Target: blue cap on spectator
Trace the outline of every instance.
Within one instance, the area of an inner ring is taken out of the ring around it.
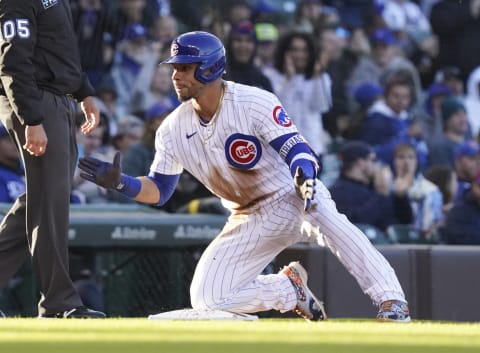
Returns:
[[[370,41],[374,44],[392,45],[396,42],[395,37],[392,31],[387,28],[379,28],[374,31],[370,37]]]
[[[441,95],[450,95],[451,93],[451,89],[447,86],[445,84],[439,83],[432,83],[428,89],[428,96],[431,97]]]
[[[470,157],[474,157],[478,155],[480,155],[480,148],[478,144],[473,141],[466,141],[461,144],[454,149],[454,155],[455,159],[457,159],[465,156]]]
[[[355,99],[360,105],[365,107],[369,105],[379,96],[383,94],[383,90],[382,86],[376,83],[367,82],[359,85],[354,89],[353,95]]]
[[[7,129],[1,124],[0,125],[0,138],[2,137],[9,136]]]
[[[145,120],[148,120],[160,117],[167,112],[171,111],[172,109],[166,105],[161,103],[155,103],[147,110],[145,116]]]
[[[425,101],[425,108],[427,112],[431,115],[433,114],[433,105],[432,107],[433,102],[432,102],[434,97],[441,96],[448,96],[452,94],[451,89],[447,86],[441,83],[434,83],[429,86],[427,94],[427,98]]]
[[[342,147],[339,154],[340,160],[345,164],[350,164],[360,159],[364,159],[375,152],[368,143],[361,141],[352,140],[345,143]]]
[[[451,116],[459,111],[463,111],[466,112],[466,108],[460,100],[453,96],[447,96],[443,101],[441,105],[441,111],[442,117],[444,122],[448,120]]]
[[[258,0],[253,8],[253,10],[256,14],[261,13],[273,13],[276,11],[274,6],[267,0]]]
[[[141,38],[145,38],[147,35],[147,31],[146,27],[139,23],[134,23],[126,26],[124,34],[124,38],[128,40],[135,40]]]
[[[254,26],[251,22],[247,20],[243,20],[234,25],[231,30],[231,36],[235,38],[235,35],[246,35],[250,37],[251,39],[255,41],[256,39],[255,27]]]

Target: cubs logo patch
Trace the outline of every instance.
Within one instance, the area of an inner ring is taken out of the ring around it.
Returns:
[[[179,47],[178,49],[178,44],[174,43],[171,46],[171,56],[175,56],[178,55]]]
[[[44,9],[47,9],[57,4],[58,4],[58,0],[41,0],[42,4]]]
[[[254,136],[239,134],[232,134],[227,140],[225,144],[225,152],[227,161],[233,166],[240,169],[250,169],[254,167],[260,159],[262,152],[261,145],[258,139]]]
[[[273,111],[273,118],[276,124],[277,124],[284,127],[289,127],[293,124],[290,118],[282,106],[276,106]]]

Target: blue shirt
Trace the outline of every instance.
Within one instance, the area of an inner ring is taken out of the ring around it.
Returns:
[[[24,177],[23,170],[13,170],[3,165],[0,165],[0,202],[5,203],[13,203],[17,198],[19,196],[25,192],[26,188]]]

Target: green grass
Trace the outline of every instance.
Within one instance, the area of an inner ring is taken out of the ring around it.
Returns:
[[[307,322],[300,319],[261,319],[255,322],[205,321],[163,321],[139,319],[71,320],[46,320],[19,318],[0,319],[0,353],[13,352],[17,353],[30,352],[95,353],[99,352],[132,353],[157,352],[166,353],[236,353],[240,352],[257,353],[300,353],[307,352],[324,353],[328,352],[349,353],[363,352],[368,353],[423,353],[480,352],[480,323],[464,323],[416,321],[409,324],[378,323],[372,320],[346,320],[334,319],[324,322]]]

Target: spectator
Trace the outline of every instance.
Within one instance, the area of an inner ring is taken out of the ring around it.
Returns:
[[[378,11],[374,8],[378,5],[378,1],[368,0],[328,0],[323,3],[330,3],[338,12],[342,22],[348,28],[355,28],[366,27],[371,17]]]
[[[455,194],[458,188],[458,183],[457,176],[454,170],[445,165],[435,165],[428,170],[425,174],[425,178],[429,180],[437,186],[442,194],[443,208],[442,206],[443,218],[440,227],[443,225],[446,216],[452,207],[453,207]]]
[[[254,59],[256,52],[257,43],[255,30],[253,24],[249,21],[243,21],[234,25],[230,33],[226,47],[228,59],[226,73],[224,79],[264,89],[270,92],[274,92],[270,80],[254,64]]]
[[[460,75],[462,82],[466,82],[468,76],[478,65],[478,59],[480,56],[480,42],[478,39],[478,33],[480,33],[480,0],[467,0],[461,1],[441,0],[432,6],[430,17],[430,21],[433,31],[439,37],[439,53],[436,62],[436,68],[440,69],[446,66],[454,66],[460,68]],[[459,53],[465,53],[465,55],[459,55]]]
[[[117,110],[117,105],[118,95],[116,90],[114,86],[113,80],[109,79],[105,79],[101,84],[97,91],[97,95],[95,99],[98,105],[100,112],[106,116],[108,123],[108,129],[111,134],[116,134],[118,127],[118,122],[119,118]]]
[[[72,186],[72,196],[71,201],[74,203],[86,204],[84,203],[104,203],[108,202],[105,189],[87,182],[82,178],[80,176],[80,170],[76,168]],[[85,135],[81,133],[79,123],[81,123],[81,115],[80,112],[77,116],[77,142],[79,153],[79,158],[86,156],[95,155],[94,152],[98,151],[102,145],[103,135],[106,128],[104,121],[102,120],[97,128],[89,134]]]
[[[123,153],[134,143],[140,140],[144,132],[144,121],[136,115],[126,115],[120,119],[118,126],[118,130],[116,134],[112,136],[111,144],[114,150],[119,151]]]
[[[465,89],[464,88],[464,82],[461,77],[460,68],[453,66],[446,66],[436,71],[434,78],[434,82],[437,83],[443,84],[449,88],[452,95],[458,98],[463,99]]]
[[[276,44],[278,39],[278,29],[274,24],[270,23],[256,23],[255,26],[255,31],[257,39],[257,51],[255,61],[255,65],[262,70],[267,67],[272,67],[274,64],[274,57],[276,48]]]
[[[419,123],[422,127],[422,135],[429,146],[439,141],[443,135],[443,121],[441,111],[441,106],[444,98],[452,94],[452,92],[449,87],[441,83],[433,83],[428,89],[426,99],[424,103],[424,107],[423,112],[419,113]]]
[[[460,201],[465,193],[471,188],[471,182],[480,169],[480,148],[476,142],[472,141],[466,141],[455,148],[454,153],[454,162],[455,170],[458,180],[458,187],[455,194],[454,202],[456,203]]]
[[[480,142],[480,65],[470,74],[467,81],[466,96],[464,101],[471,130],[473,138]]]
[[[113,22],[110,12],[102,0],[81,0],[72,2],[72,16],[74,29],[77,35],[78,45],[80,52],[81,64],[88,76],[90,81],[95,88],[98,88],[104,76],[109,69],[113,59],[114,45],[112,36],[113,30]]]
[[[388,165],[392,166],[393,158],[393,150],[398,143],[407,142],[415,146],[417,153],[419,168],[424,171],[427,164],[428,150],[427,146],[421,135],[418,124],[412,119],[408,110],[411,106],[413,91],[413,85],[399,73],[398,77],[393,77],[386,83],[384,98],[376,101],[369,109],[364,119],[359,126],[358,137],[361,140],[366,142],[374,147],[378,158]]]
[[[349,141],[341,148],[340,155],[342,165],[339,177],[329,189],[339,211],[344,214],[354,223],[363,223],[372,225],[384,231],[390,224],[410,224],[413,220],[412,212],[407,193],[408,185],[406,181],[402,182],[399,177],[396,182],[397,187],[393,193],[391,189],[392,181],[392,174],[389,167],[376,164],[374,151],[367,143],[359,141]]]
[[[118,43],[113,64],[111,71],[111,76],[113,80],[115,90],[118,96],[116,103],[117,104],[116,111],[119,116],[127,115],[131,113],[135,103],[132,99],[132,92],[136,91],[138,87],[148,86],[151,76],[158,62],[158,54],[152,47],[147,40],[147,31],[145,27],[139,23],[131,24],[126,27],[124,39]],[[145,69],[148,74],[142,74]]]
[[[418,162],[415,147],[406,143],[401,143],[395,147],[394,154],[394,173],[395,177],[393,185],[395,190],[397,187],[397,183],[401,183],[400,188],[404,188],[403,182],[407,182],[408,186],[407,193],[413,214],[413,226],[420,231],[429,240],[435,233],[442,220],[443,216],[442,208],[443,206],[442,194],[437,186],[423,176],[423,175],[418,169]]]
[[[461,201],[457,204],[453,206],[448,215],[445,224],[442,234],[447,244],[455,244],[480,245],[480,171],[472,181],[471,185],[472,185],[471,189],[464,194]]]
[[[375,82],[384,85],[390,77],[400,71],[407,73],[408,80],[413,84],[414,90],[411,99],[413,104],[417,102],[421,99],[422,88],[418,72],[413,63],[404,56],[401,52],[394,34],[388,28],[378,28],[370,36],[370,40],[372,51],[371,56],[366,56],[362,57],[354,68],[348,82],[348,89],[351,90],[363,83],[368,82]]]
[[[358,139],[360,128],[364,121],[367,113],[372,106],[372,105],[383,98],[384,90],[382,86],[377,83],[366,82],[353,89],[353,96],[355,100],[356,106],[352,112],[352,116],[348,126],[343,136],[348,139]]]
[[[317,156],[321,156],[325,151],[329,138],[323,128],[322,115],[331,108],[331,82],[329,74],[324,72],[316,52],[315,45],[313,39],[309,34],[291,31],[280,37],[275,56],[275,65],[271,68],[265,68],[264,73],[271,81],[274,91],[282,102],[285,109],[290,115],[301,133],[309,142],[312,149]]]
[[[150,70],[142,70],[138,78],[138,82],[150,82],[146,86],[137,85],[131,93],[131,111],[136,114],[140,115],[144,115],[147,110],[155,103],[160,103],[171,108],[174,108],[179,105],[179,102],[173,88],[171,77],[172,71],[170,67],[164,67],[166,65],[150,66]]]
[[[321,37],[322,54],[326,52],[332,57],[328,61],[327,70],[332,78],[333,84],[333,101],[334,107],[340,105],[345,106],[349,112],[352,112],[356,106],[352,104],[348,83],[348,81],[355,67],[363,56],[370,55],[370,45],[365,31],[361,28],[356,28],[350,32],[346,30],[338,25],[338,26],[330,29],[326,29]]]
[[[0,125],[0,203],[13,203],[19,196],[25,192],[24,170],[21,161],[20,153],[12,139],[11,139],[7,130],[1,123]]]
[[[429,146],[429,166],[444,164],[453,169],[454,167],[454,152],[455,148],[464,142],[467,141],[469,129],[468,119],[466,115],[466,109],[459,99],[451,96],[445,98],[441,105],[441,111],[443,122],[443,136],[436,142]]]
[[[433,62],[438,54],[438,39],[433,33],[428,19],[419,6],[416,1],[408,0],[384,0],[385,7],[382,12],[382,16],[389,29],[395,32],[397,38],[404,53],[415,65],[421,78],[423,87],[429,84],[433,78],[434,71]]]
[[[171,108],[161,103],[156,103],[147,110],[145,117],[145,123],[142,136],[140,140],[131,144],[125,151],[123,156],[122,167],[123,171],[127,174],[134,176],[148,175],[152,164],[155,152],[155,148],[154,143],[156,130],[160,125],[163,120],[172,110]]]
[[[228,23],[232,26],[242,21],[248,20],[252,20],[253,9],[249,2],[245,0],[229,0],[225,5],[226,15],[226,19]]]
[[[315,33],[315,37],[318,38],[318,44],[321,49],[319,53],[319,58],[320,64],[329,75],[332,81],[331,87],[332,105],[331,109],[322,116],[324,128],[333,139],[339,137],[349,119],[348,101],[346,96],[345,83],[351,72],[351,68],[356,62],[356,58],[352,52],[346,52],[350,37],[350,32],[344,28],[341,24],[337,13],[330,11],[328,16],[331,16],[332,20],[324,20]],[[327,14],[323,13],[322,18],[326,19]]]
[[[294,26],[295,30],[306,33],[313,34],[315,29],[316,24],[320,19],[322,12],[322,2],[319,0],[299,0],[297,3],[296,9],[294,17]]]
[[[398,34],[401,33],[407,47],[408,48],[412,48],[416,46],[420,46],[423,42],[432,36],[432,30],[428,19],[422,11],[416,2],[409,0],[386,0],[384,2],[385,6],[382,12],[382,16],[388,28]]]
[[[126,30],[129,25],[136,24],[140,24],[146,28],[150,26],[155,18],[158,17],[158,13],[147,11],[147,0],[118,0],[113,2],[107,2],[115,11],[113,15],[114,21],[115,19],[114,26],[115,31],[113,35],[113,40],[116,46],[123,38]]]
[[[173,40],[178,34],[178,23],[175,17],[168,15],[160,16],[155,19],[149,31],[151,39],[153,42],[154,49],[158,52],[159,56],[159,61],[162,61],[170,56],[170,45]]]

